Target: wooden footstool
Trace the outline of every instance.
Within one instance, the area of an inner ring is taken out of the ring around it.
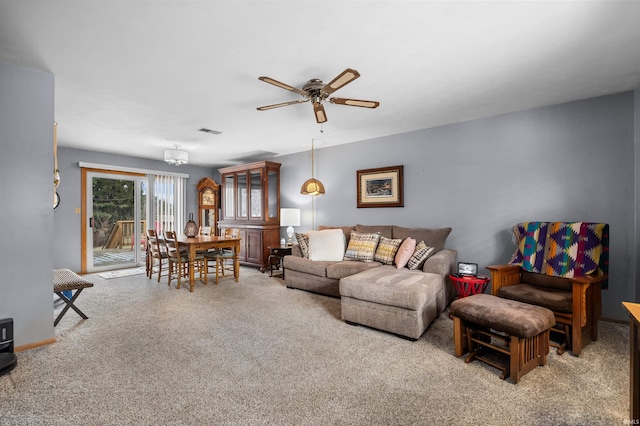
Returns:
[[[508,377],[517,384],[521,377],[535,367],[545,365],[549,351],[549,330],[556,324],[553,312],[548,309],[486,294],[477,294],[456,300],[450,306],[450,313],[454,321],[454,333],[455,355],[459,357],[468,352],[467,363],[476,359],[502,371],[501,379]],[[503,366],[491,359],[484,357],[489,352],[500,353],[509,356],[508,364]]]

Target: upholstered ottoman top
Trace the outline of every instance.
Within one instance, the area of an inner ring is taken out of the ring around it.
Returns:
[[[507,333],[522,338],[529,338],[539,334],[555,325],[555,318],[553,312],[546,308],[501,298],[487,294],[478,294],[455,300],[450,306],[451,315],[473,323]]]

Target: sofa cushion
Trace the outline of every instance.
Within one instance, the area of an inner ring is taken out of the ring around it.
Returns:
[[[345,239],[342,229],[325,229],[327,230],[313,231],[308,231],[309,247],[309,259],[316,261],[342,261],[344,257],[345,247],[344,241]]]
[[[283,260],[284,266],[287,270],[294,270],[299,272],[317,276],[320,277],[326,277],[326,270],[329,265],[335,262],[327,261],[314,261],[302,257],[290,256],[285,256]]]
[[[380,234],[374,233],[362,233],[353,231],[346,251],[344,257],[345,260],[357,260],[365,262],[374,262],[374,254],[380,238]]]
[[[572,292],[561,291],[525,284],[516,284],[501,287],[498,291],[497,296],[504,298],[547,308],[553,311],[559,312],[572,313]]]
[[[365,233],[378,233],[383,236],[387,238],[392,238],[392,225],[363,225],[357,224],[355,228],[356,232]]]
[[[396,255],[402,240],[398,239],[394,239],[388,238],[381,236],[374,256],[374,260],[381,263],[386,264],[393,264],[395,260]]]
[[[326,269],[326,275],[328,278],[339,279],[350,276],[369,269],[374,268],[381,266],[381,264],[377,262],[365,262],[349,260],[338,262],[330,264]]]
[[[355,226],[330,226],[322,225],[318,227],[318,230],[335,229],[342,229],[343,232],[345,237],[345,248],[349,241],[351,232],[355,230]]]
[[[521,283],[533,284],[532,285],[571,292],[572,290],[572,283],[570,278],[560,277],[532,272],[521,269]]]
[[[299,233],[295,233],[296,239],[300,248],[302,255],[303,258],[307,258],[309,257],[308,240],[308,236],[305,234]]]
[[[421,268],[426,260],[434,251],[434,247],[428,247],[422,240],[416,247],[414,252],[411,257],[407,263],[408,269],[413,270]]]
[[[396,268],[399,269],[403,268],[407,263],[413,254],[415,250],[416,244],[416,240],[410,237],[404,239],[400,246],[396,255],[395,260]]]
[[[443,277],[438,275],[405,269],[399,270],[390,265],[384,265],[341,279],[339,286],[341,296],[362,300],[382,305],[393,306],[413,310],[421,309],[429,298],[436,301],[438,292],[443,288]]]
[[[434,252],[438,252],[444,248],[446,240],[452,229],[451,227],[437,229],[419,228],[407,228],[393,225],[393,238],[397,238],[404,239],[408,237],[412,237],[418,241],[424,241],[427,246],[435,248]]]

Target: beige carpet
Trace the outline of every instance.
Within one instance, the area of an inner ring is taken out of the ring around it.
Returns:
[[[56,328],[57,343],[19,353],[16,370],[0,378],[0,425],[213,425],[392,425],[622,425],[628,414],[629,365],[628,328],[623,324],[601,323],[600,341],[586,347],[581,357],[550,355],[548,365],[531,371],[516,385],[500,379],[496,370],[477,362],[468,364],[453,355],[452,321],[443,313],[416,343],[383,332],[348,325],[340,320],[340,300],[284,287],[282,280],[243,267],[240,284],[227,277],[218,284],[196,285],[195,293],[189,293],[186,285],[180,291],[140,275],[106,280],[94,275],[85,276],[96,285],[82,293],[77,304],[90,317],[86,321],[70,310]]]

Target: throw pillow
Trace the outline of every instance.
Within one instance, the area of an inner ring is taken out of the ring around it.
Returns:
[[[408,269],[413,270],[421,268],[428,257],[434,252],[435,248],[427,246],[424,241],[421,241],[416,247],[413,254],[407,263]]]
[[[308,231],[308,241],[309,259],[316,261],[339,261],[343,260],[344,254],[344,232],[340,229],[327,229],[329,230],[313,231]]]
[[[366,262],[373,262],[376,248],[380,239],[380,235],[376,233],[360,233],[353,231],[350,238],[349,244],[344,256],[345,260],[356,260]]]
[[[295,236],[302,253],[302,257],[305,258],[309,258],[309,251],[308,247],[309,243],[308,236],[305,234],[299,233],[295,233]]]
[[[416,240],[410,237],[406,237],[401,244],[399,248],[395,258],[396,268],[399,269],[403,268],[407,263],[413,254],[415,250],[416,244]]]
[[[394,263],[395,257],[399,247],[402,242],[402,239],[394,239],[388,238],[381,236],[374,256],[374,260],[381,263],[390,265]]]

